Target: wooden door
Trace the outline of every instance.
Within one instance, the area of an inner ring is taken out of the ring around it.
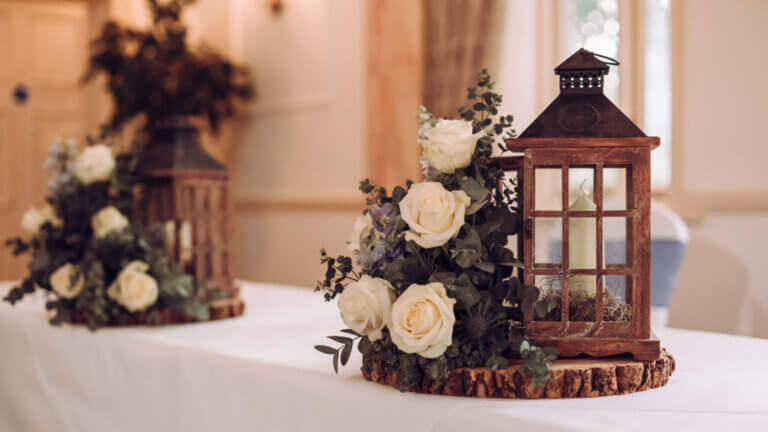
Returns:
[[[43,166],[50,143],[55,136],[83,138],[85,134],[84,99],[79,83],[87,58],[88,7],[86,2],[64,2],[17,0],[1,0],[0,5],[0,237],[3,239],[20,234],[19,223],[23,212],[31,206],[43,205],[47,181]],[[3,247],[0,251],[0,280],[17,279],[23,275],[25,263],[12,257],[9,250]]]

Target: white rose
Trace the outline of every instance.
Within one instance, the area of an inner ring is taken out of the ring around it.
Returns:
[[[102,209],[92,216],[91,223],[95,237],[99,238],[105,236],[111,232],[121,230],[129,226],[130,222],[119,210],[112,206],[109,206]]]
[[[109,179],[115,166],[115,161],[110,147],[103,144],[99,144],[86,147],[78,156],[75,161],[75,175],[82,183],[88,184],[110,180]]]
[[[366,335],[372,342],[382,338],[382,330],[386,323],[394,298],[393,288],[389,282],[383,279],[363,275],[360,280],[347,285],[339,297],[338,304],[343,322],[359,334]]]
[[[415,353],[426,358],[436,358],[443,354],[452,342],[453,330],[455,319],[453,308],[456,300],[448,297],[443,283],[436,282],[424,285],[412,284],[393,304],[390,316],[390,322],[387,323],[393,343],[402,351],[408,353]]]
[[[414,241],[423,248],[432,248],[441,246],[457,235],[461,227],[465,222],[465,212],[471,201],[468,195],[463,191],[447,191],[439,182],[423,182],[412,186],[406,195],[399,204],[401,216],[409,226],[410,230],[404,234],[407,241]]]
[[[470,165],[478,139],[486,132],[472,133],[472,122],[461,120],[448,120],[442,119],[433,127],[424,132],[422,143],[423,157],[431,167],[443,173],[454,173],[456,169],[461,169]]]
[[[347,242],[347,248],[351,251],[359,251],[361,248],[360,243],[361,239],[369,234],[372,228],[372,217],[368,214],[356,217],[354,222],[352,234]]]
[[[107,289],[107,296],[121,305],[131,312],[141,311],[153,305],[157,300],[159,293],[157,281],[145,272],[150,268],[147,263],[140,261],[133,261],[124,267],[119,274],[116,279]]]
[[[72,263],[66,263],[53,272],[50,277],[49,281],[52,288],[60,297],[71,299],[77,297],[82,292],[84,285],[84,280],[82,275],[78,275],[76,282],[72,284],[73,273],[77,271]]]
[[[27,210],[22,217],[21,228],[31,234],[37,234],[42,226],[47,222],[50,222],[53,226],[57,227],[61,226],[62,222],[61,219],[56,216],[53,207],[49,205],[47,205],[39,209],[34,207]]]

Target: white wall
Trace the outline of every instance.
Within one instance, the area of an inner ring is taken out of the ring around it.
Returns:
[[[240,278],[311,286],[323,274],[317,255],[322,246],[333,252],[341,252],[357,211],[342,203],[360,199],[356,186],[364,176],[364,148],[365,2],[355,0],[285,1],[285,9],[280,16],[273,16],[266,7],[254,7],[259,3],[251,2],[242,8],[243,44],[242,59],[255,73],[259,97],[252,107],[235,149],[235,197],[241,203],[236,212],[236,245],[239,256],[237,274]],[[332,203],[326,206],[317,204],[323,201]]]
[[[728,1],[724,0],[673,1],[680,15],[673,33],[677,32],[680,49],[672,64],[680,68],[679,90],[672,93],[677,98],[673,136],[679,140],[670,144],[678,147],[680,160],[674,161],[673,182],[677,181],[684,198],[693,195],[705,206],[715,204],[712,200],[725,200],[732,196],[740,196],[740,210],[704,213],[703,219],[691,225],[691,240],[682,268],[677,290],[672,299],[669,325],[764,337],[768,337],[768,213],[755,209],[768,194],[768,171],[765,166],[768,159],[768,134],[764,125],[768,112],[768,88],[765,84],[765,71],[768,67],[765,43],[768,38],[768,2],[761,0]]]
[[[768,192],[768,177],[764,165],[768,158],[768,131],[764,124],[768,114],[768,88],[765,77],[768,61],[765,44],[768,39],[768,2],[761,0],[698,0],[680,2],[682,17],[680,32],[684,52],[680,59],[683,77],[679,109],[682,145],[685,150],[682,178],[684,188],[693,191],[719,191],[748,190]]]

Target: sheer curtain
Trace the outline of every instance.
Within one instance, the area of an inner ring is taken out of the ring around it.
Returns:
[[[494,69],[497,59],[496,47],[499,29],[497,17],[502,6],[499,0],[424,0],[424,51],[425,55],[423,97],[424,105],[437,116],[449,118],[456,118],[458,108],[466,103],[466,90],[473,82],[478,72],[484,68]]]

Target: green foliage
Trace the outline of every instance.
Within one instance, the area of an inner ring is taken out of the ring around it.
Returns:
[[[339,347],[335,348],[325,345],[315,345],[315,349],[320,352],[332,356],[332,363],[335,373],[338,373],[339,367],[339,361],[343,367],[348,363],[354,344],[354,342],[362,337],[353,330],[349,329],[343,329],[342,332],[352,335],[352,337],[340,336],[328,336],[329,339],[341,344]]]
[[[326,270],[324,279],[317,282],[315,289],[316,292],[323,291],[325,300],[330,301],[343,292],[344,286],[344,282],[359,280],[360,276],[353,270],[352,259],[346,256],[340,255],[335,258],[328,255],[324,248],[321,251],[321,264],[325,264]]]
[[[222,120],[233,117],[237,111],[237,103],[252,98],[253,90],[248,70],[229,61],[207,46],[195,51],[189,48],[186,41],[187,29],[180,19],[184,8],[195,0],[146,0],[154,20],[151,29],[143,31],[123,27],[113,20],[105,24],[99,37],[94,40],[87,73],[83,81],[88,81],[101,73],[107,76],[107,86],[114,102],[114,109],[109,123],[110,128],[118,129],[137,116],[143,117],[150,128],[155,124],[174,116],[196,116],[205,117],[215,133]]]
[[[436,381],[444,380],[453,368],[472,367],[506,368],[510,358],[524,355],[516,349],[524,340],[523,310],[533,304],[540,292],[535,288],[523,285],[516,270],[522,267],[520,260],[506,246],[511,236],[518,234],[522,223],[518,184],[503,181],[504,173],[492,156],[494,143],[504,150],[502,138],[515,136],[510,115],[498,115],[503,96],[493,92],[494,83],[486,71],[482,71],[475,86],[468,89],[469,105],[459,110],[460,118],[473,123],[473,134],[481,132],[470,165],[449,175],[427,168],[425,174],[426,180],[439,182],[449,191],[463,190],[471,200],[464,223],[457,236],[440,247],[425,248],[403,239],[408,226],[399,216],[399,204],[413,183],[393,189],[391,193],[367,179],[360,182],[360,191],[365,194],[368,207],[363,213],[372,216],[373,228],[360,239],[360,250],[354,254],[362,274],[385,279],[392,284],[398,297],[412,284],[440,282],[446,287],[448,295],[456,300],[454,308],[456,320],[452,345],[436,360],[398,351],[385,328],[383,338],[372,343],[364,336],[357,347],[363,355],[363,370],[370,372],[377,367],[397,374],[398,386],[404,391],[418,385],[425,376]],[[320,259],[326,270],[325,279],[318,281],[317,290],[323,291],[326,301],[343,292],[345,283],[360,278],[354,271],[351,257],[339,256],[333,259],[323,250]],[[538,382],[546,375],[552,352],[540,350],[526,342],[529,349],[525,351],[526,369]],[[419,107],[418,117],[421,125],[418,135],[421,140],[439,120],[424,107]],[[333,348],[322,348],[330,354]]]
[[[557,350],[553,347],[540,347],[532,346],[529,342],[523,341],[520,346],[520,356],[525,362],[524,370],[531,378],[534,385],[540,388],[544,387],[549,377],[549,367],[553,361],[557,358]]]

